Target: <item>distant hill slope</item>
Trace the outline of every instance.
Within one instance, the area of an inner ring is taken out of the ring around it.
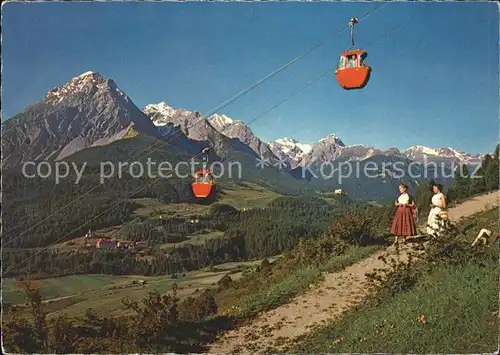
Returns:
[[[196,156],[192,162],[194,155],[187,154],[176,147],[165,143],[143,134],[138,134],[137,136],[126,140],[117,141],[105,146],[87,148],[64,159],[69,162],[74,162],[80,165],[86,162],[90,166],[97,168],[103,165],[110,173],[110,164],[104,162],[112,162],[118,173],[118,162],[128,162],[128,165],[123,165],[122,172],[129,172],[131,162],[140,162],[146,175],[149,160],[153,176],[160,177],[158,168],[162,162],[164,167],[168,167],[173,179],[191,183],[193,171],[203,168],[201,156]],[[250,181],[266,187],[280,194],[313,194],[315,189],[296,179],[286,170],[281,171],[277,168],[269,165],[261,167],[255,156],[233,149],[223,156],[209,160],[207,167],[212,169],[218,183],[222,185],[236,181]],[[140,167],[132,168],[132,172],[138,174]],[[179,173],[176,178],[176,166]],[[167,169],[163,172],[167,175]]]
[[[354,199],[384,202],[388,200],[393,201],[398,195],[398,184],[403,183],[408,184],[410,192],[414,192],[420,181],[442,175],[441,171],[435,174],[433,168],[424,166],[417,163],[411,163],[408,159],[398,156],[375,155],[363,160],[353,160],[341,157],[329,164],[319,163],[308,163],[307,167],[297,167],[291,173],[299,179],[305,179],[309,181],[310,186],[322,191],[340,188]],[[450,178],[434,178],[438,182],[446,186],[452,182],[451,171],[445,170],[446,175]]]
[[[106,145],[87,148],[51,164],[54,173],[56,164],[67,162],[71,172],[56,182],[54,175],[44,178],[26,178],[21,175],[21,167],[6,168],[2,171],[4,196],[3,231],[3,241],[12,241],[12,246],[20,245],[33,246],[44,245],[59,238],[70,238],[81,235],[90,225],[93,229],[126,222],[132,215],[132,211],[141,206],[136,206],[131,199],[144,198],[153,198],[163,203],[181,203],[208,204],[216,201],[227,184],[233,189],[238,189],[234,182],[250,181],[281,194],[300,194],[311,190],[295,179],[286,171],[281,172],[273,167],[257,168],[255,157],[242,152],[229,152],[221,161],[208,161],[215,164],[214,173],[220,175],[214,196],[205,200],[195,198],[192,191],[193,171],[201,168],[201,162],[193,166],[191,160],[193,156],[148,135],[139,133],[133,137],[116,141]],[[230,175],[227,168],[232,161],[238,163]],[[65,174],[65,167],[61,167],[61,172]],[[73,169],[81,172],[80,177]],[[33,168],[26,171],[33,174]]]

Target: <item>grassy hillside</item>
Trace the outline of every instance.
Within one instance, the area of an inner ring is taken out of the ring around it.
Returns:
[[[46,178],[26,178],[21,175],[19,169],[3,170],[3,184],[5,193],[3,223],[3,237],[10,247],[23,248],[41,247],[82,236],[89,229],[101,229],[129,222],[136,216],[135,210],[140,209],[139,215],[147,214],[152,204],[158,201],[164,205],[171,205],[173,210],[179,211],[185,206],[175,204],[189,204],[197,206],[206,206],[218,200],[238,208],[263,207],[280,193],[297,193],[299,183],[288,174],[269,167],[261,171],[255,166],[255,158],[240,152],[229,153],[223,162],[227,168],[232,161],[238,162],[243,169],[242,175],[236,170],[231,177],[226,174],[220,178],[212,196],[207,199],[198,199],[193,195],[191,169],[187,164],[176,165],[181,162],[189,162],[191,158],[174,147],[163,144],[148,136],[140,135],[135,137],[114,142],[108,145],[85,149],[65,159],[70,164],[68,175],[65,167],[60,166],[59,171],[63,176],[59,181],[55,180],[56,163],[51,163],[53,174]],[[161,163],[171,170],[161,172],[171,177],[162,178],[158,169]],[[81,175],[76,174],[75,169],[81,171]],[[142,167],[144,175],[139,176]],[[120,167],[119,163],[129,163]],[[33,168],[27,172],[33,174]]]
[[[145,349],[149,351],[202,352],[202,346],[234,321],[244,319],[266,309],[274,308],[322,277],[322,272],[338,270],[367,256],[381,246],[366,246],[356,245],[354,240],[359,241],[359,235],[370,235],[378,224],[388,222],[373,208],[342,216],[328,215],[332,223],[327,232],[301,239],[299,243],[275,262],[271,260],[257,260],[251,263],[212,266],[208,270],[187,273],[185,278],[179,275],[166,276],[139,277],[147,282],[144,288],[130,281],[138,280],[138,276],[119,277],[103,279],[88,275],[74,276],[43,281],[42,293],[49,297],[56,297],[53,285],[63,281],[70,287],[63,288],[63,298],[33,306],[38,310],[27,313],[27,309],[18,311],[11,306],[5,329],[9,346],[19,349],[39,349],[45,346],[55,347],[60,346],[67,352],[97,352],[110,351],[127,352]],[[239,212],[237,222],[240,229],[247,225],[256,225],[255,220],[245,217],[256,213],[273,214],[280,210],[289,218],[300,224],[303,219],[316,228],[322,223],[321,216],[327,215],[331,204],[322,200],[311,201],[287,198],[279,198],[271,203],[267,210]],[[36,333],[29,337],[35,342],[15,342],[15,335],[20,331],[12,324],[25,324],[28,333],[35,318],[49,334],[49,345],[38,344]],[[221,207],[210,210],[211,216],[222,215],[233,210]],[[15,298],[11,281],[7,285],[6,295],[11,299]],[[68,339],[56,340],[62,328],[67,329]],[[71,320],[62,316],[61,311],[80,318]],[[35,292],[28,283],[28,296],[37,297]],[[111,269],[123,264],[123,258],[118,262],[112,262]],[[200,293],[200,289],[211,285],[209,290]],[[94,283],[93,287],[83,286],[85,282]],[[161,293],[169,290],[176,293],[167,295]],[[301,205],[309,206],[305,209],[294,208]],[[282,247],[277,237],[276,248]],[[93,311],[86,311],[86,307],[93,307]],[[142,306],[133,302],[142,300]],[[154,313],[149,312],[151,308],[157,309]],[[264,223],[261,230],[267,230]],[[81,334],[77,339],[71,337]],[[108,280],[108,286],[102,286]],[[132,336],[137,331],[140,335]]]
[[[85,247],[82,235],[56,235],[52,236],[55,242],[44,248],[4,248],[5,276],[10,277],[29,274],[42,278],[75,274],[100,273],[116,275],[137,275],[152,276],[194,270],[210,265],[233,261],[252,260],[279,254],[294,247],[302,237],[312,237],[324,231],[332,217],[350,209],[364,209],[363,205],[332,199],[328,201],[318,198],[279,197],[267,190],[251,184],[244,184],[243,189],[228,190],[224,198],[228,204],[219,203],[201,207],[188,204],[156,204],[152,207],[148,205],[150,198],[134,199],[128,203],[141,204],[140,214],[129,212],[126,220],[108,227],[94,228],[94,237],[112,237],[124,241],[148,241],[148,248],[144,250],[102,250],[91,246]],[[261,208],[235,209],[230,203],[239,207],[266,206]],[[69,221],[58,221],[62,226]]]
[[[175,147],[161,142],[151,137],[139,134],[138,136],[129,139],[117,141],[105,146],[89,148],[70,156],[65,160],[81,164],[86,161],[89,166],[97,167],[103,162],[112,162],[116,164],[120,162],[141,162],[146,166],[147,160],[151,160],[152,171],[157,172],[158,165],[163,162],[169,162],[174,169],[179,162],[190,162],[193,156],[184,153]],[[257,166],[258,160],[252,155],[239,151],[233,150],[222,156],[222,169],[220,164],[214,166],[214,173],[221,174],[219,181],[223,186],[239,181],[245,181],[257,183],[279,193],[292,194],[299,194],[313,191],[308,186],[293,178],[288,172],[282,172],[270,165],[262,169]],[[190,169],[184,165],[179,165],[180,174],[191,173]],[[201,156],[195,156],[196,169],[201,168]],[[128,171],[128,167],[124,166],[124,170]],[[186,179],[191,180],[191,174]]]
[[[498,333],[498,270],[494,267],[496,263],[488,263],[487,268],[476,265],[466,265],[458,267],[446,267],[429,274],[416,285],[413,290],[399,294],[386,300],[376,307],[366,307],[358,309],[337,323],[317,332],[316,335],[300,346],[300,349],[316,352],[347,353],[355,352],[378,353],[490,353],[497,349]],[[416,319],[423,314],[428,323],[421,323]],[[336,344],[336,339],[342,339]]]
[[[485,227],[498,230],[498,208],[486,212],[480,213],[462,226],[465,234],[454,238],[449,236],[440,244],[430,247],[423,261],[413,264],[408,272],[404,270],[388,275],[395,282],[386,284],[373,299],[348,313],[341,319],[317,330],[295,347],[294,351],[349,353],[353,352],[406,353],[491,353],[498,348],[498,290],[499,271],[498,266],[499,245],[474,249],[470,245],[481,228]],[[397,288],[407,282],[408,287]]]
[[[266,187],[280,194],[303,195],[314,195],[316,190],[311,186],[303,181],[296,179],[288,172],[279,170],[278,168],[274,167],[269,164],[263,167],[258,166],[259,161],[253,156],[237,151],[233,151],[224,156],[224,162],[228,165],[232,163],[238,162],[241,167],[241,180],[253,182]],[[234,168],[232,174],[232,179],[227,174],[220,179],[222,183],[236,179],[236,168]]]
[[[74,154],[64,159],[64,161],[79,163],[87,162],[88,166],[95,167],[99,167],[102,162],[127,162],[131,163],[135,161],[146,162],[148,158],[157,164],[164,161],[174,164],[180,161],[188,161],[192,156],[183,152],[178,148],[174,146],[143,134],[139,134],[131,138],[119,140],[106,145],[98,146],[85,149]]]
[[[269,203],[281,195],[255,183],[239,181],[233,182],[226,182],[221,190],[219,198],[217,202],[223,204],[229,205],[239,209],[264,208]],[[141,206],[133,212],[141,216],[147,216],[153,214],[163,213],[173,217],[178,217],[198,215],[207,213],[211,205],[189,203],[167,204],[161,202],[155,199],[149,198],[133,199],[136,204]]]

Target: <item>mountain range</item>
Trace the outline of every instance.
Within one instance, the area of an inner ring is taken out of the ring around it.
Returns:
[[[223,160],[230,152],[238,152],[266,162],[277,169],[285,171],[298,180],[305,183],[310,181],[303,173],[304,169],[310,172],[317,171],[323,163],[342,162],[397,161],[407,165],[412,162],[421,164],[429,162],[473,165],[481,162],[483,155],[472,155],[450,147],[436,149],[423,146],[413,146],[404,151],[394,148],[385,150],[363,145],[347,145],[336,135],[330,134],[312,144],[302,143],[292,138],[283,138],[270,142],[264,142],[242,121],[232,119],[224,114],[216,114],[206,117],[198,111],[192,111],[181,108],[174,108],[163,102],[147,105],[141,110],[133,102],[116,84],[112,79],[106,79],[99,73],[87,72],[73,78],[66,83],[49,91],[43,99],[2,123],[3,136],[2,145],[3,156],[2,167],[14,167],[26,161],[39,160],[54,161],[64,159],[79,151],[142,134],[167,143],[188,154],[197,154],[207,147],[212,147],[212,160]],[[318,186],[326,184],[328,188],[339,185],[338,181],[329,183],[321,182]],[[350,182],[353,187],[363,183],[359,179]],[[377,182],[387,184],[385,175]],[[389,185],[397,183],[398,179],[393,179]]]
[[[189,111],[181,108],[177,109],[170,107],[164,102],[147,105],[143,110],[150,118],[153,123],[161,131],[165,125],[173,125],[180,128],[186,136],[194,140],[210,142],[210,146],[218,153],[224,153],[228,150],[223,148],[228,145],[222,143],[229,140],[235,142],[239,142],[240,145],[233,143],[234,148],[249,152],[257,157],[267,158],[274,163],[278,161],[278,159],[267,144],[261,141],[250,129],[244,122],[231,119],[224,115],[215,114],[207,118],[203,117],[198,111]],[[241,143],[247,148],[242,148]]]
[[[214,114],[207,119],[198,112],[187,111],[181,108],[176,109],[163,102],[156,104],[149,104],[143,110],[158,128],[169,123],[183,128],[184,133],[190,138],[196,140],[211,140],[207,137],[214,137],[219,133],[224,136],[237,139],[251,148],[257,156],[274,160],[286,161],[293,168],[302,165],[306,162],[315,159],[321,162],[334,160],[341,157],[359,160],[365,160],[376,155],[395,156],[422,163],[446,161],[465,164],[474,164],[483,160],[483,155],[472,155],[451,147],[439,148],[431,148],[419,145],[410,147],[402,152],[395,148],[381,150],[374,147],[359,145],[346,146],[341,139],[334,134],[330,134],[313,144],[301,143],[295,139],[286,137],[269,142],[264,142],[258,138],[244,122],[239,120],[234,120],[225,115]],[[196,123],[193,117],[203,121],[203,125]]]

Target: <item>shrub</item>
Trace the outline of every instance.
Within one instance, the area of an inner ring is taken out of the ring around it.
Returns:
[[[422,272],[419,268],[415,267],[415,255],[411,252],[408,253],[408,258],[407,262],[403,262],[401,251],[398,245],[396,245],[396,253],[394,257],[387,258],[381,255],[379,259],[383,261],[386,267],[384,268],[377,269],[373,272],[366,274],[371,287],[375,288],[379,292],[373,293],[373,298],[379,302],[388,297],[398,293],[409,289],[415,285]]]
[[[354,212],[349,212],[333,219],[327,232],[328,236],[335,240],[347,242],[353,244],[358,244],[363,236],[369,236],[373,234],[374,224],[374,219],[368,213]]]
[[[231,277],[227,274],[226,273],[218,282],[219,290],[222,290],[227,289],[231,286],[232,282],[232,281]]]

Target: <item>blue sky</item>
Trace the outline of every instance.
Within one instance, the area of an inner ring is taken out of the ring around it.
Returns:
[[[240,120],[249,121],[331,67],[332,73],[249,126],[264,141],[288,136],[309,144],[331,133],[338,135],[347,144],[364,144],[384,148],[395,147],[403,149],[416,144],[438,147],[451,146],[473,153],[492,151],[499,138],[499,69],[498,45],[499,27],[498,6],[493,3],[434,3],[393,32],[383,36],[401,21],[428,5],[424,3],[392,3],[359,23],[356,28],[356,44],[369,52],[367,63],[373,67],[372,77],[366,88],[360,91],[344,91],[338,86],[333,71],[339,53],[349,46],[349,32],[335,36],[347,23],[351,16],[361,17],[384,3],[299,3],[75,3],[11,3],[3,5],[3,66],[2,119],[6,119],[42,98],[47,91],[88,70],[96,71],[113,80],[129,95],[139,108],[162,100],[172,106],[207,112],[300,54],[330,37],[329,42],[219,112]]]

